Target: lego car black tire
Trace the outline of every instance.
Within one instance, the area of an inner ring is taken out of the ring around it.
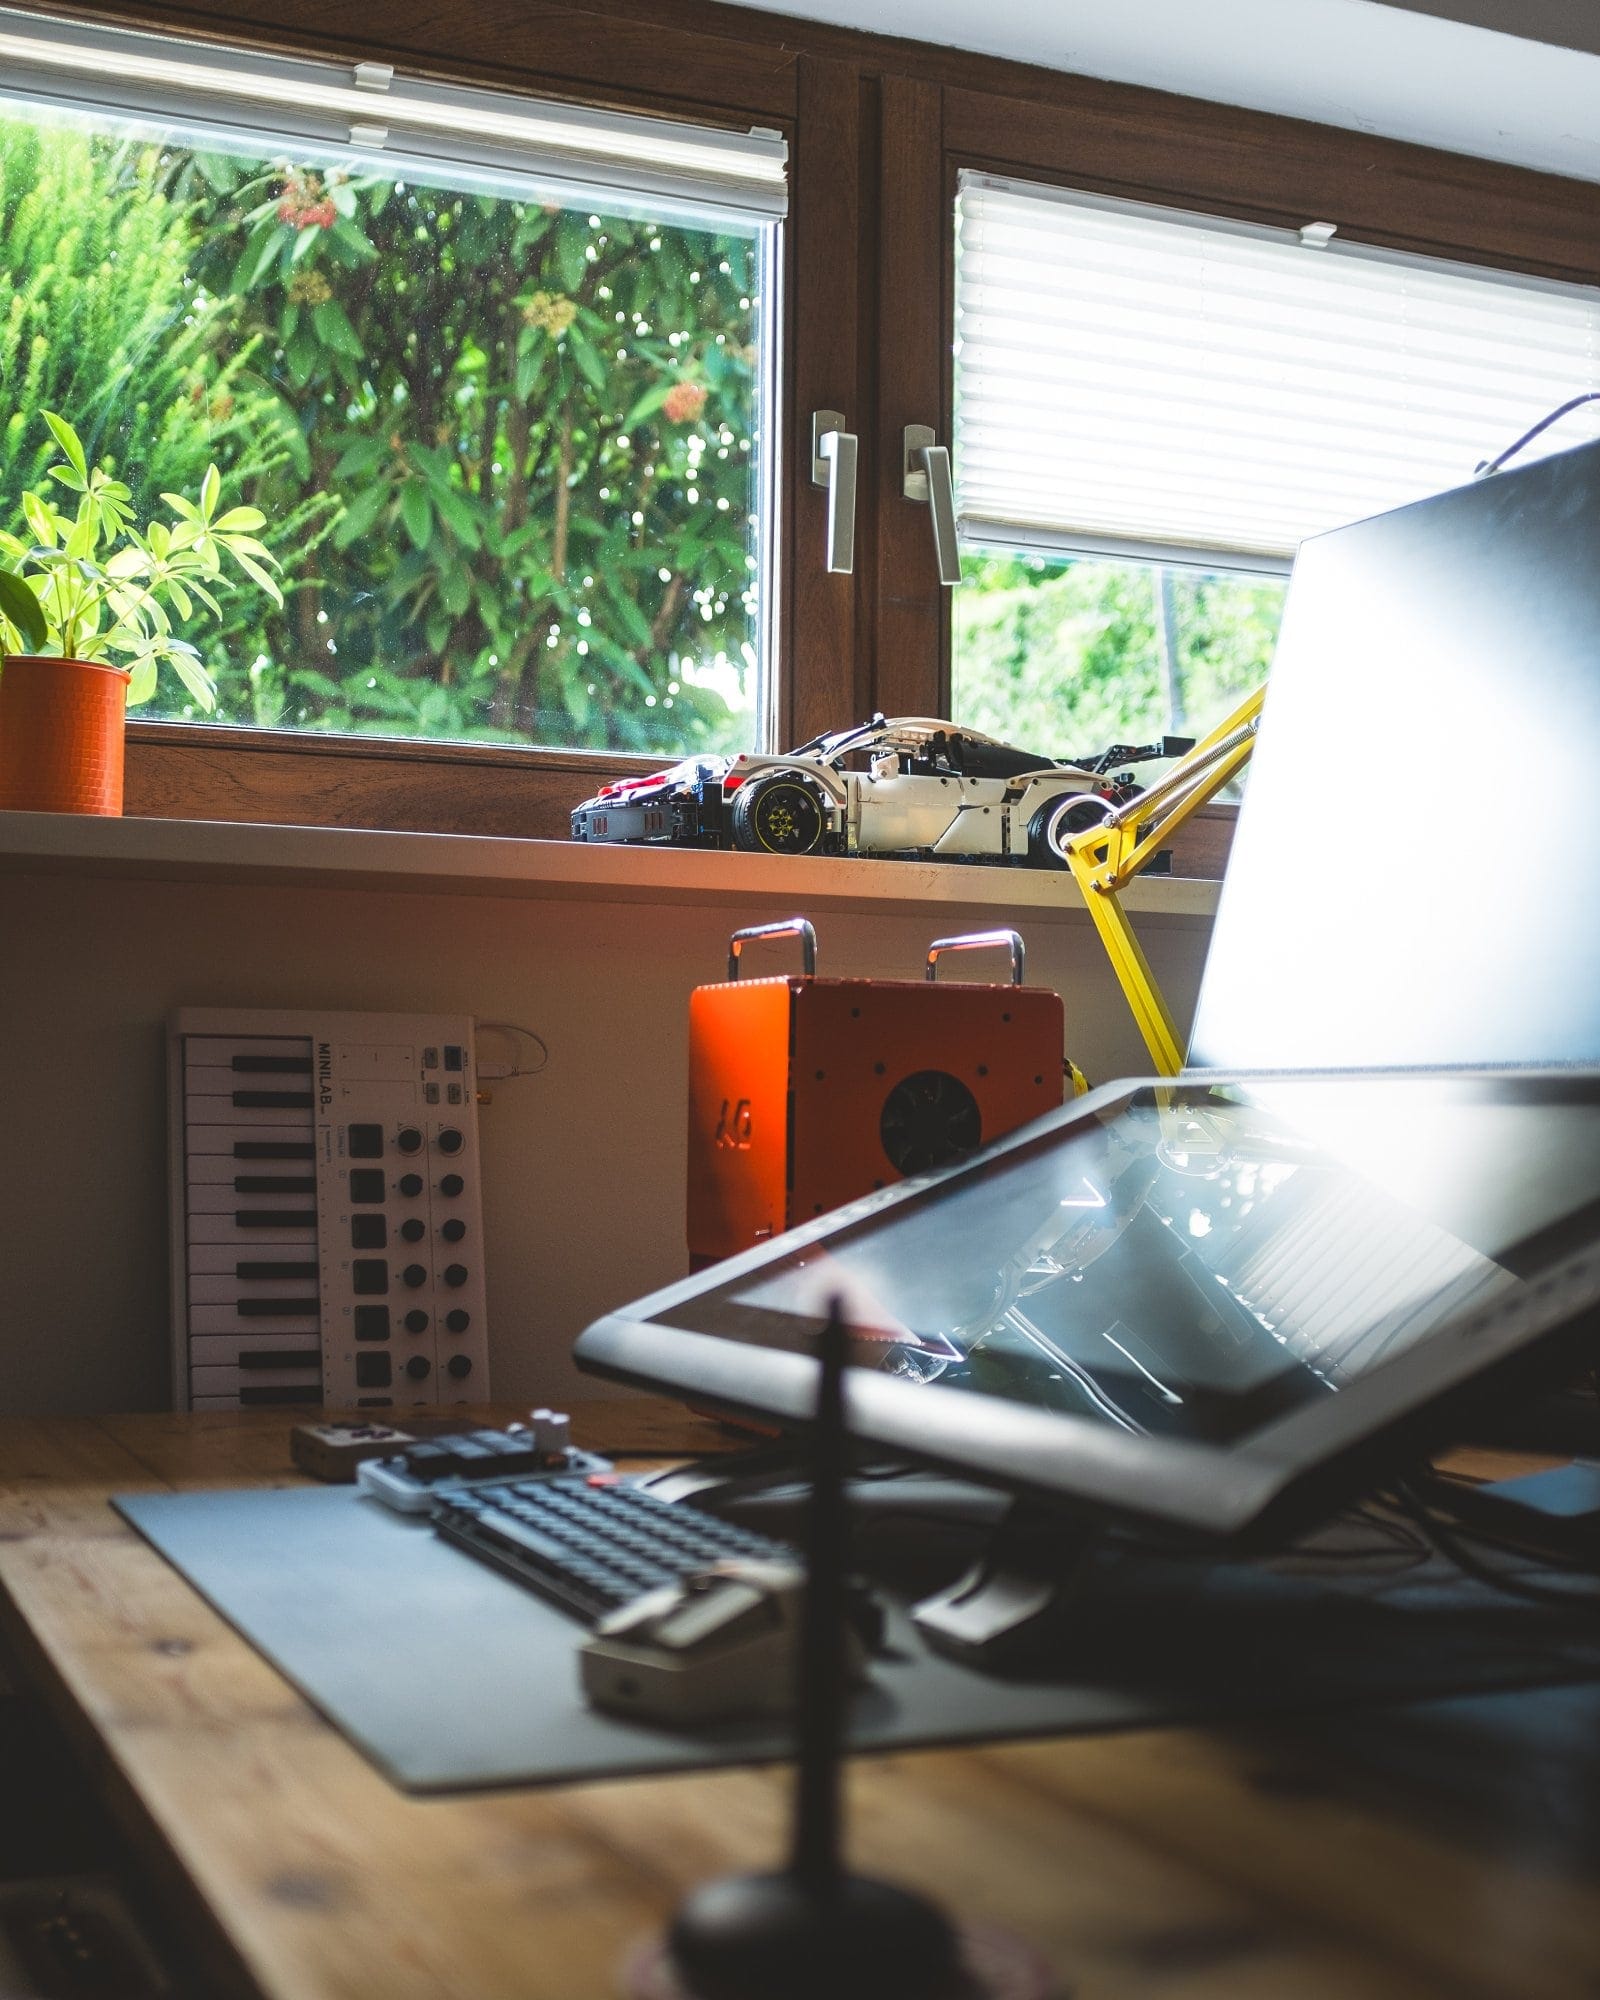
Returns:
[[[1030,865],[1063,870],[1067,865],[1065,855],[1060,849],[1055,824],[1058,818],[1066,822],[1065,831],[1070,834],[1085,830],[1105,817],[1111,803],[1095,794],[1078,791],[1055,793],[1039,805],[1029,821],[1027,853]]]
[[[731,814],[731,829],[734,845],[745,851],[807,856],[824,851],[827,828],[827,810],[815,787],[791,772],[781,771],[750,778],[735,793]]]

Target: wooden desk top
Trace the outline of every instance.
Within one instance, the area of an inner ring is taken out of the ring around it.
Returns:
[[[254,1414],[0,1421],[0,1631],[16,1669],[54,1705],[96,1781],[184,1916],[216,1993],[298,2000],[606,2000],[625,1945],[659,1926],[685,1888],[705,1876],[777,1860],[788,1801],[785,1772],[741,1771],[438,1800],[402,1797],[107,1508],[113,1491],[293,1482],[283,1414]],[[1594,1998],[1600,1977],[1600,1686],[1427,1703],[1271,1726],[1149,1732],[856,1759],[849,1785],[856,1864],[940,1895],[961,1914],[1010,1926],[1046,1953],[1078,2000],[1354,2000]],[[713,1429],[664,1406],[631,1401],[576,1408],[579,1442],[658,1445],[664,1455],[707,1449]]]

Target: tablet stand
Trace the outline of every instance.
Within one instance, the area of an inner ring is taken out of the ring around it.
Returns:
[[[1100,1535],[1088,1522],[1058,1508],[1019,1498],[992,1533],[980,1557],[956,1583],[923,1599],[912,1609],[912,1620],[931,1646],[977,1667],[1015,1667],[1055,1656]]]
[[[807,1581],[800,1636],[798,1746],[793,1833],[789,1860],[781,1871],[716,1879],[691,1892],[672,1920],[664,1953],[648,1953],[631,1975],[634,1993],[682,1996],[686,2000],[969,2000],[1000,1994],[1044,1995],[1049,1977],[1031,1954],[1000,1938],[961,1938],[936,1906],[911,1891],[845,1871],[840,1852],[840,1785],[846,1700],[845,1599],[848,1544],[845,1485],[848,1449],[843,1397],[847,1334],[839,1301],[833,1301],[819,1344],[819,1381],[805,1545]]]

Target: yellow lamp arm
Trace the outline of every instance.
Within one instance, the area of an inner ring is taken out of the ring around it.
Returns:
[[[1253,751],[1265,689],[1263,684],[1146,791],[1108,814],[1103,821],[1066,840],[1064,852],[1159,1075],[1177,1075],[1183,1066],[1183,1052],[1176,1027],[1117,894],[1144,867],[1165,842],[1240,771]]]

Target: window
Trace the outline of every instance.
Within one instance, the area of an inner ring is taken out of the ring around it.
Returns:
[[[282,565],[283,608],[244,584],[191,631],[218,683],[214,721],[274,728],[654,752],[745,747],[763,734],[770,697],[770,429],[774,375],[774,243],[785,200],[784,142],[398,79],[388,70],[243,56],[156,36],[80,28],[0,14],[0,263],[10,278],[10,312],[0,316],[6,423],[0,434],[0,518],[9,523],[56,453],[40,413],[58,409],[133,489],[141,521],[220,466],[226,498],[264,511],[262,538]],[[146,716],[204,720],[196,693],[169,679],[131,690]]]
[[[1600,383],[1600,292],[1344,244],[1325,225],[1274,230],[966,172],[957,210],[956,476],[965,580],[953,606],[953,701],[958,718],[1041,747],[1071,752],[1209,728],[1267,672],[1292,554],[1303,537],[1454,485],[1553,405]],[[1584,436],[1582,421],[1540,443],[1552,449]]]

